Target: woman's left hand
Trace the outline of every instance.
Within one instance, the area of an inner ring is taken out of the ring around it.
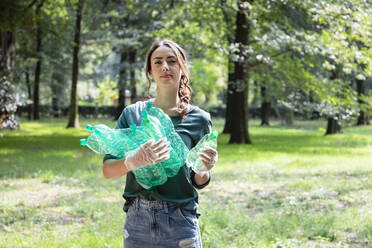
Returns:
[[[209,171],[213,168],[216,163],[218,159],[218,151],[212,148],[208,148],[198,153],[199,156],[204,166],[205,167],[197,171],[198,175],[199,173],[198,172],[205,172]]]

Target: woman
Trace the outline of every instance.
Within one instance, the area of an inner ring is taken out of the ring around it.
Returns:
[[[184,165],[176,176],[169,178],[165,183],[146,190],[138,184],[132,170],[163,161],[169,157],[170,148],[166,138],[157,142],[151,141],[144,144],[124,159],[118,159],[108,154],[104,156],[103,173],[106,178],[119,177],[126,174],[126,183],[123,196],[125,199],[124,210],[127,214],[123,235],[125,248],[166,247],[202,247],[200,233],[198,225],[198,194],[196,190],[204,187],[210,182],[210,171],[217,161],[218,155],[215,149],[206,149],[199,154],[204,166],[202,170],[194,172]],[[184,50],[177,44],[168,40],[163,40],[153,45],[148,52],[146,63],[146,72],[150,88],[152,78],[156,84],[156,94],[155,98],[148,100],[153,102],[154,106],[160,108],[170,117],[177,132],[189,149],[195,146],[204,135],[211,132],[211,125],[210,115],[196,106],[190,105],[190,99],[192,91],[188,84],[189,80],[188,62]],[[137,102],[124,109],[117,123],[116,128],[127,128],[132,124],[141,125],[141,111],[146,108],[146,102]]]

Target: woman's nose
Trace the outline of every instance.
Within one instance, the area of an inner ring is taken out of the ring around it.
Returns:
[[[162,65],[162,71],[167,71],[169,69],[168,65],[166,61],[164,61]]]

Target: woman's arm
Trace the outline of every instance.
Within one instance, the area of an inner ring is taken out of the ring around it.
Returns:
[[[119,160],[111,159],[106,160],[103,164],[103,169],[102,169],[104,177],[107,178],[113,178],[120,177],[128,173],[129,171],[127,167],[124,162],[125,158]]]
[[[195,174],[194,178],[194,182],[198,185],[203,185],[209,180],[210,176],[210,172],[209,171],[204,174],[203,175]]]
[[[218,151],[212,148],[208,148],[198,153],[204,166],[205,167],[201,169],[196,171],[195,172],[194,180],[195,184],[200,185],[207,183],[210,178],[210,171],[214,166],[216,163],[218,159]]]

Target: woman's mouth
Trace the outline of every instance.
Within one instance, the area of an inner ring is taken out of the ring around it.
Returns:
[[[170,78],[172,76],[169,74],[165,74],[167,75],[162,75],[161,78]]]

